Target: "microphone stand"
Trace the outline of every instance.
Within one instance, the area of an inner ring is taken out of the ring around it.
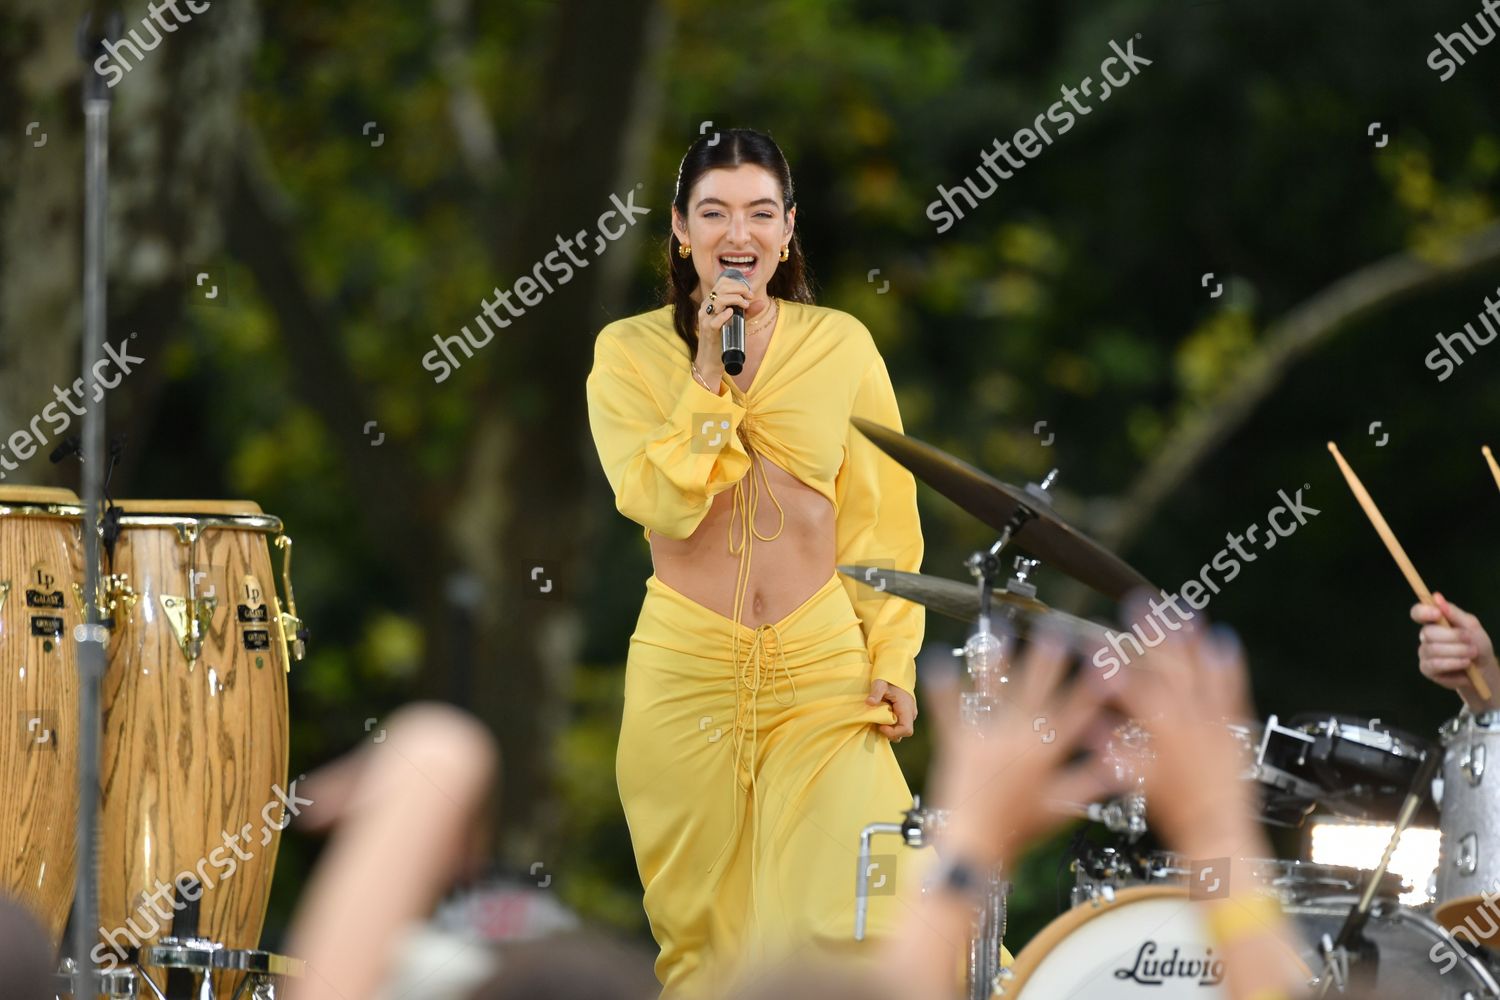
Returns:
[[[84,623],[74,629],[79,673],[77,854],[76,887],[72,918],[73,995],[79,998],[96,996],[100,991],[90,952],[99,935],[97,886],[101,724],[100,687],[106,664],[107,631],[100,619],[100,541],[97,529],[103,485],[105,410],[101,392],[89,392],[97,386],[95,367],[104,357],[107,281],[108,137],[111,91],[94,67],[107,39],[120,37],[121,23],[118,10],[97,20],[92,13],[86,14],[79,31],[80,53],[85,61],[83,99],[85,126],[85,189],[83,287],[85,325],[81,351],[86,399],[101,396],[84,410],[82,437],[84,518],[83,527],[85,581],[83,602]]]

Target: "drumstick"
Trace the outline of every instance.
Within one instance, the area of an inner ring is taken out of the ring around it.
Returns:
[[[1500,465],[1497,465],[1496,461],[1489,446],[1486,445],[1482,447],[1482,453],[1486,460],[1498,487],[1500,487]]]
[[[1330,441],[1327,446],[1340,468],[1351,490],[1417,596],[1420,602],[1427,605],[1436,605],[1431,594],[1370,496],[1352,469],[1345,460],[1334,443]],[[1491,695],[1487,685],[1472,661],[1466,668],[1466,677],[1481,699],[1488,701]],[[1444,624],[1452,627],[1444,616]]]

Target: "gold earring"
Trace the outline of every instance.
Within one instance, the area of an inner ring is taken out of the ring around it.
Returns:
[[[680,258],[687,259],[691,256],[691,248],[689,244],[680,244],[677,251]]]
[[[783,245],[779,258],[780,261],[784,262],[789,259],[789,245]]]

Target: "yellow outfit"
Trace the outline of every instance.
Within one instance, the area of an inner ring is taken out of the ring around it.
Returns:
[[[594,439],[619,511],[651,531],[682,540],[692,535],[721,491],[735,491],[728,546],[741,559],[732,618],[713,612],[650,576],[629,655],[616,776],[645,893],[644,905],[661,952],[655,967],[666,997],[721,996],[744,961],[772,957],[811,942],[842,951],[852,947],[859,832],[867,823],[898,820],[912,800],[888,740],[873,728],[896,720],[889,704],[867,705],[870,683],[878,677],[914,694],[916,653],[924,635],[925,609],[834,572],[818,591],[780,621],[751,629],[741,623],[753,541],[775,539],[752,530],[768,460],[828,498],[835,508],[836,562],[918,571],[923,550],[914,478],[851,426],[853,415],[899,430],[901,423],[887,370],[867,329],[848,313],[781,300],[776,325],[747,394],[725,374],[719,395],[695,381],[669,306],[611,323],[598,336],[586,393]],[[880,837],[871,848],[883,866],[873,873],[867,936],[891,934],[903,906],[913,900],[932,853],[903,848],[895,837]]]

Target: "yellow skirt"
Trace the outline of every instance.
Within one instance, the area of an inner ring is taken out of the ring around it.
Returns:
[[[898,822],[913,800],[889,741],[873,727],[896,721],[889,704],[867,705],[871,667],[858,618],[836,573],[818,591],[780,621],[751,629],[698,604],[652,576],[629,649],[616,773],[653,935],[661,950],[655,968],[665,999],[722,997],[735,977],[806,946],[866,959],[919,897],[921,879],[935,859],[931,851],[906,848],[895,834],[873,839],[866,942],[853,942],[860,831],[871,822]],[[734,638],[738,634],[740,669],[736,678]]]

